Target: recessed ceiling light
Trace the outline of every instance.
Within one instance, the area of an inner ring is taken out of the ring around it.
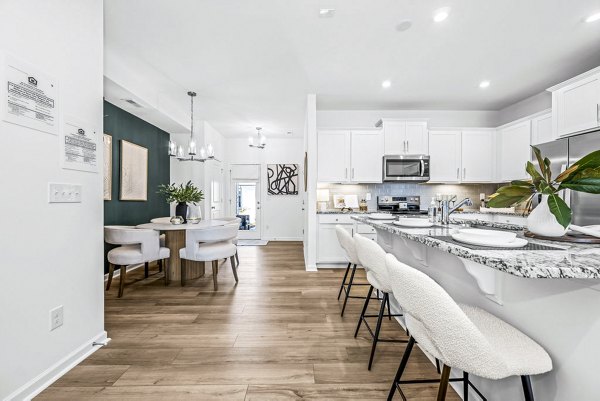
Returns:
[[[490,85],[490,81],[485,80],[480,82],[479,87],[483,89],[489,87]]]
[[[585,19],[585,22],[589,22],[587,23],[594,22],[600,20],[600,11],[597,11],[592,14]]]
[[[322,18],[329,18],[333,17],[335,13],[335,9],[329,8],[322,8],[320,9],[319,10],[319,17]]]
[[[395,29],[399,32],[403,32],[406,31],[412,27],[412,21],[408,20],[403,20],[398,25],[397,24]]]
[[[391,85],[391,81],[389,80],[384,80],[381,85],[382,85],[383,88],[389,88]]]
[[[435,11],[433,15],[433,19],[435,22],[439,22],[443,21],[448,18],[450,11],[450,7],[444,7]]]

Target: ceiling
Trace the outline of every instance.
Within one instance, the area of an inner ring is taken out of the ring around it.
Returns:
[[[450,0],[446,1],[400,0],[174,0],[105,0],[105,44],[108,57],[134,57],[162,74],[174,83],[172,89],[163,89],[163,93],[182,105],[187,104],[186,90],[198,92],[198,113],[226,136],[248,135],[260,124],[267,135],[302,134],[307,93],[317,93],[318,109],[413,109],[498,110],[542,91],[548,87],[600,64],[600,21],[586,24],[583,19],[600,8],[600,0],[502,0]],[[432,18],[433,11],[443,6],[452,7],[446,21],[435,23]],[[334,18],[319,18],[319,8],[335,8]],[[405,19],[412,20],[412,28],[403,32],[396,31],[396,26]],[[481,80],[489,80],[492,84],[484,90],[478,87]],[[383,79],[393,82],[388,90],[381,87]]]

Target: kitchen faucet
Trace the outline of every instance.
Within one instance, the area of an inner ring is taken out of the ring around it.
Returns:
[[[452,208],[449,207],[450,200],[442,200],[440,205],[441,209],[441,219],[440,224],[449,224],[449,218],[450,214],[456,211],[456,210],[464,205],[468,206],[472,206],[473,204],[470,198],[465,198]]]

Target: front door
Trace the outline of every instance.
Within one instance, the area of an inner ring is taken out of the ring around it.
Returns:
[[[233,208],[235,215],[241,219],[238,238],[242,239],[261,239],[260,224],[260,183],[259,179],[232,179],[232,199],[234,203]]]

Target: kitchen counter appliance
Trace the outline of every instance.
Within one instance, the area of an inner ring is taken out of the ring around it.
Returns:
[[[401,214],[418,215],[427,214],[427,210],[420,210],[420,196],[392,196],[386,195],[377,197],[377,208],[378,212],[388,212],[394,214]]]

